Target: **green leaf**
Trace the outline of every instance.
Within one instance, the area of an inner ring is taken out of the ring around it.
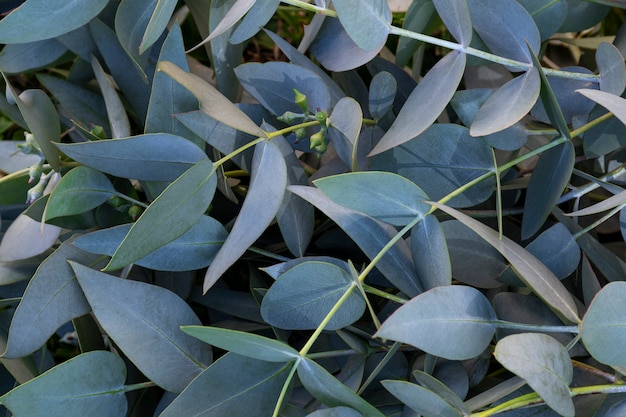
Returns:
[[[550,336],[537,333],[524,333],[505,337],[496,344],[494,355],[499,362],[510,371],[524,379],[534,391],[542,397],[548,406],[563,416],[575,416],[574,405],[570,394],[569,385],[572,381],[573,375],[573,369],[569,354],[563,345]]]
[[[53,38],[73,30],[87,23],[101,12],[108,3],[108,0],[29,0],[1,20],[0,27],[0,44],[24,43]]]
[[[430,205],[423,202],[430,198],[414,183],[399,175],[386,172],[369,171],[336,175],[321,178],[314,181],[316,186],[336,203],[353,210],[359,211],[377,219],[398,226],[403,226],[411,222],[417,217],[421,217],[430,210]]]
[[[317,363],[309,359],[305,358],[298,363],[298,377],[307,391],[324,404],[331,407],[338,406],[348,406],[358,411],[365,417],[383,417],[384,415],[374,407],[343,384]]]
[[[335,0],[333,3],[340,21],[343,26],[354,42],[362,49],[366,51],[380,50],[385,43],[390,30],[390,25],[392,17],[388,4],[386,0],[372,0],[364,3],[358,0]]]
[[[62,58],[67,59],[67,55],[68,49],[55,38],[27,43],[5,45],[0,54],[0,67],[5,74],[14,74],[25,73],[55,65]]]
[[[237,23],[254,5],[258,1],[254,0],[236,0],[234,4],[230,8],[226,14],[221,20],[219,24],[212,30],[211,34],[200,43],[194,47],[194,49],[216,38],[227,31]]]
[[[360,318],[365,310],[365,303],[359,292],[355,291],[356,283],[350,274],[344,269],[330,263],[310,261],[301,263],[281,274],[265,295],[261,307],[261,313],[265,321],[275,327],[290,330],[303,330],[316,329],[335,305],[347,292],[351,291],[350,295],[343,302],[325,328],[329,330],[336,330],[348,326]]]
[[[451,262],[444,232],[437,218],[432,215],[426,215],[411,231],[410,240],[410,244],[413,262],[416,268],[419,277],[426,290],[440,286],[450,285],[452,278]]]
[[[91,56],[91,65],[97,80],[105,102],[106,107],[113,139],[116,139],[130,136],[131,132],[130,123],[123,104],[115,89],[106,75],[102,67],[96,58]]]
[[[608,284],[596,295],[583,318],[581,336],[585,346],[593,358],[608,365],[621,366],[626,366],[626,358],[623,353],[623,347],[626,342],[626,320],[626,305],[623,301],[626,294],[626,282],[613,282]]]
[[[5,77],[7,88],[13,96],[22,115],[31,132],[34,136],[41,149],[47,161],[55,171],[60,171],[60,158],[58,150],[52,142],[60,140],[60,122],[59,115],[50,98],[41,90],[36,90],[32,89],[23,91],[18,97],[17,92]]]
[[[196,96],[200,102],[201,110],[214,119],[229,126],[246,133],[259,137],[267,137],[266,133],[244,113],[239,109],[229,100],[208,83],[199,77],[183,70],[169,61],[159,62],[159,70],[164,72],[186,88]]]
[[[69,262],[98,322],[119,348],[137,367],[147,377],[166,390],[177,393],[181,392],[212,360],[212,353],[207,345],[187,335],[180,330],[180,325],[201,325],[200,321],[186,302],[166,289],[145,283],[116,278],[71,261]]]
[[[230,37],[229,42],[233,44],[238,44],[243,42],[254,36],[265,24],[269,22],[271,18],[275,13],[280,3],[280,0],[265,0],[263,1],[255,1],[250,9],[233,32],[232,36]]]
[[[414,298],[394,312],[382,325],[374,337],[394,340],[412,345],[433,355],[445,358],[462,360],[476,357],[486,349],[495,333],[496,327],[492,322],[497,318],[488,300],[477,290],[471,287],[455,286],[437,287],[425,292]]]
[[[44,253],[54,245],[61,231],[61,228],[50,224],[42,224],[32,219],[24,214],[20,214],[11,224],[2,237],[0,244],[0,262],[6,262],[27,259]]]
[[[156,43],[161,35],[165,30],[172,16],[172,14],[176,6],[177,2],[176,0],[158,0],[149,20],[139,46],[139,54],[143,54],[145,52],[155,43]]]
[[[392,125],[369,155],[375,155],[407,142],[422,133],[436,120],[452,98],[457,88],[465,70],[466,56],[464,52],[452,51],[439,61],[424,77],[417,87],[412,91]]]
[[[447,402],[442,398],[427,388],[406,381],[390,380],[385,380],[380,382],[389,392],[414,411],[421,415],[430,416],[453,417],[463,417],[464,413]]]
[[[340,406],[339,407],[335,407],[318,410],[314,412],[307,415],[307,417],[363,417],[363,415],[357,411],[352,408]]]
[[[111,260],[104,270],[109,271],[119,269],[148,255],[163,246],[181,236],[199,221],[212,200],[216,189],[216,178],[212,162],[208,159],[204,159],[191,167],[161,193],[143,213],[137,221],[131,228],[127,235],[115,252]]]
[[[2,356],[8,358],[16,358],[26,356],[34,352],[46,343],[49,337],[64,324],[75,318],[88,313],[90,308],[67,261],[77,261],[87,264],[95,263],[99,257],[82,251],[75,247],[72,239],[65,242],[41,263],[30,281],[14,314],[9,331],[6,349]]]
[[[536,102],[540,94],[541,84],[539,73],[537,69],[533,67],[524,74],[509,81],[493,93],[481,107],[477,113],[471,125],[470,132],[471,136],[484,136],[501,131],[513,125],[522,119],[529,112]]]
[[[626,191],[623,191],[591,206],[565,214],[566,216],[573,217],[583,216],[597,214],[610,210],[619,206],[626,203]]]
[[[145,73],[145,69],[148,62],[149,54],[140,52],[140,47],[142,43],[151,18],[154,13],[159,0],[126,0],[119,5],[115,14],[115,33],[121,45],[132,60],[137,69]]]
[[[359,212],[346,208],[335,203],[319,190],[313,187],[295,186],[290,186],[289,190],[312,204],[319,209],[345,231],[370,259],[374,258],[397,232],[394,227]],[[417,295],[423,290],[412,263],[409,250],[405,242],[401,240],[388,251],[378,262],[376,266],[392,284],[409,296]]]
[[[65,144],[55,144],[63,153],[80,163],[105,173],[124,178],[151,181],[173,181],[196,164],[208,164],[209,162],[204,151],[190,141],[182,137],[164,133],[157,133],[134,136],[127,138]]]
[[[522,239],[528,239],[540,230],[568,184],[574,167],[575,159],[575,150],[573,144],[568,141],[554,147],[544,152],[540,157],[534,170],[528,185],[527,194],[524,206],[524,216],[522,222]]]
[[[464,48],[470,45],[473,32],[469,9],[466,0],[433,0],[433,3],[444,24],[453,36]]]
[[[542,41],[546,40],[553,34],[557,32],[567,17],[568,11],[568,5],[569,1],[565,0],[548,1],[544,0],[518,0],[518,3],[526,9],[533,19],[540,33]]]
[[[227,269],[258,239],[276,216],[283,200],[287,183],[287,171],[285,161],[279,148],[271,142],[261,141],[255,147],[251,171],[251,177],[248,192],[240,211],[228,237],[207,271],[204,279],[203,292],[207,292]]]
[[[190,335],[204,342],[239,355],[263,361],[276,362],[290,362],[300,357],[299,352],[283,342],[251,333],[215,327],[193,326],[182,326],[181,330]]]
[[[520,279],[540,298],[563,319],[572,323],[580,323],[575,302],[569,292],[552,272],[526,250],[505,236],[500,237],[497,232],[480,222],[452,208],[436,203],[431,204],[460,221],[479,235],[495,248],[508,260]]]
[[[160,417],[198,416],[207,417],[242,416],[250,415],[251,412],[259,416],[270,416],[275,408],[282,388],[285,383],[292,365],[288,364],[261,361],[249,358],[232,353],[227,353],[204,371],[161,413]]]
[[[125,394],[124,383],[126,376],[126,370],[123,360],[118,356],[112,353],[104,351],[94,351],[79,355],[53,368],[41,375],[15,388],[0,398],[1,402],[16,416],[43,417],[59,416],[68,417],[82,417],[88,415],[96,415],[104,417],[117,417],[125,415],[127,411],[127,402]]]
[[[470,411],[466,405],[460,397],[440,380],[429,374],[423,371],[415,370],[412,375],[418,383],[427,388],[438,395],[448,403],[457,409],[464,413],[464,415],[469,415]],[[446,362],[449,363],[457,363],[455,362]]]
[[[362,126],[363,114],[362,110],[358,102],[350,97],[344,97],[339,100],[334,107],[328,119],[328,133],[330,140],[342,161],[354,171],[359,171],[357,149],[358,151],[358,141]]]
[[[596,60],[598,67],[600,77],[599,82],[600,90],[609,93],[616,95],[622,95],[626,82],[626,68],[624,64],[624,58],[621,52],[615,45],[604,42],[598,46],[596,53]]]
[[[45,221],[58,217],[72,215],[82,213],[92,209],[107,201],[116,190],[106,176],[100,172],[88,167],[80,166],[73,169],[63,176],[48,199],[45,212]]]

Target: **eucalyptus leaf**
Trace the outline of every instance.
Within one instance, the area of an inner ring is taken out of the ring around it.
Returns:
[[[563,416],[575,416],[574,405],[570,394],[569,385],[572,381],[573,375],[573,369],[569,354],[563,345],[550,336],[536,333],[524,333],[505,337],[496,344],[494,355],[499,362],[510,371],[523,378],[543,399],[549,406]]]
[[[475,288],[455,285],[432,288],[409,301],[393,313],[382,325],[375,336],[381,338],[407,343],[431,354],[448,359],[468,359],[478,356],[486,349],[495,333],[495,326],[492,322],[497,318],[488,300]]]
[[[340,406],[339,407],[335,407],[324,409],[319,410],[314,412],[307,415],[307,417],[363,417],[363,415],[357,411],[352,408]]]
[[[169,22],[177,3],[177,0],[158,0],[151,16],[149,20],[139,46],[139,54],[142,54],[149,49],[152,45],[156,43],[166,28]]]
[[[366,51],[380,50],[386,41],[390,29],[389,25],[392,17],[388,4],[386,0],[374,0],[364,3],[357,0],[335,0],[333,3],[337,12],[339,20],[358,47]]]
[[[358,141],[362,125],[363,113],[360,106],[357,101],[349,97],[344,97],[338,101],[328,119],[328,133],[329,137],[341,159],[346,165],[351,167],[353,171],[358,171],[359,167],[358,148]]]
[[[236,0],[219,24],[212,30],[211,34],[195,47],[197,47],[212,40],[226,32],[240,20],[254,5],[258,1],[254,0]]]
[[[511,264],[520,279],[529,287],[554,311],[564,320],[574,323],[580,322],[576,306],[571,295],[549,269],[523,248],[505,236],[499,236],[497,232],[480,222],[452,208],[436,203],[432,203],[434,206],[457,219],[478,234],[502,254]]]
[[[553,34],[558,31],[560,27],[564,22],[568,14],[568,5],[566,0],[558,0],[554,1],[550,0],[517,0],[528,12],[535,22],[540,33],[542,40],[546,40]]]
[[[181,331],[180,325],[200,325],[200,321],[192,310],[184,301],[168,290],[148,284],[113,277],[74,262],[69,262],[98,322],[120,349],[144,374],[158,385],[169,391],[179,393],[197,376],[202,372],[212,359],[212,353],[207,345]]]
[[[462,417],[464,413],[447,402],[435,393],[424,387],[404,381],[392,380],[386,380],[381,382],[385,388],[393,395],[413,410],[422,415],[435,415],[445,417]]]
[[[265,230],[277,214],[283,200],[287,183],[287,168],[280,149],[271,142],[261,141],[255,147],[254,158],[252,163],[250,184],[248,193],[239,214],[228,237],[207,271],[204,278],[203,290],[204,294],[211,288],[220,277],[257,239]]]
[[[50,66],[65,56],[68,51],[66,47],[55,39],[47,39],[28,43],[10,44],[5,46],[0,54],[0,67],[5,74],[16,74],[29,72]]]
[[[130,136],[131,130],[130,123],[122,102],[116,91],[104,72],[100,64],[95,57],[91,57],[91,64],[103,96],[107,110],[108,117],[113,139],[116,139]]]
[[[214,174],[213,163],[208,159],[204,159],[191,167],[161,193],[143,213],[129,231],[127,235],[116,250],[105,270],[114,270],[119,269],[146,256],[182,235],[198,222],[208,207],[213,198],[216,188],[216,178]]]
[[[591,205],[591,206],[565,214],[570,217],[586,216],[589,215],[598,214],[612,209],[626,203],[626,191],[622,191],[622,192],[607,198],[598,203]]]
[[[410,244],[413,261],[418,275],[426,290],[440,286],[450,285],[452,278],[451,262],[444,232],[439,222],[435,216],[431,215],[426,215],[411,231]]]
[[[374,76],[370,84],[369,97],[369,111],[375,120],[380,120],[390,111],[397,91],[397,83],[394,77],[389,72],[381,71]]]
[[[626,85],[626,68],[624,64],[624,58],[619,50],[615,45],[604,42],[599,45],[596,54],[596,60],[598,67],[600,79],[599,82],[600,90],[613,94],[618,95],[622,94]]]
[[[229,100],[208,83],[196,75],[185,71],[169,61],[164,61],[159,63],[158,70],[163,71],[195,95],[200,102],[201,110],[211,117],[231,127],[258,137],[266,137],[266,133],[246,115],[240,110]]]
[[[141,0],[125,0],[117,9],[115,16],[115,32],[120,43],[137,68],[144,72],[148,61],[148,54],[144,53],[141,49],[145,34],[151,19],[156,10],[157,5],[160,0],[149,0],[148,2]]]
[[[80,166],[73,169],[64,175],[49,198],[46,206],[45,215],[45,221],[58,217],[82,213],[92,209],[107,201],[115,192],[115,189],[110,181],[104,174],[91,168],[83,166]]]
[[[226,415],[236,416],[249,414],[251,411],[259,415],[271,415],[276,406],[276,401],[287,378],[292,365],[288,364],[261,361],[249,358],[232,353],[228,353],[222,357],[205,370],[161,413],[159,417],[174,417],[198,415],[205,417],[222,417]]]
[[[28,0],[21,7],[17,8],[11,13],[3,18],[0,24],[0,43],[5,44],[26,43],[53,38],[73,30],[87,23],[101,12],[107,4],[108,0],[72,0],[68,1],[60,0]]]
[[[598,90],[586,89],[579,89],[577,92],[590,99],[609,110],[612,113],[624,124],[626,124],[626,99],[620,97],[614,94],[607,92]]]
[[[412,371],[413,378],[421,385],[431,390],[451,405],[464,413],[464,414],[469,415],[470,411],[467,406],[459,396],[441,381],[434,376],[419,370]],[[454,363],[458,364],[458,362],[444,362],[444,364],[449,363]],[[435,373],[437,373],[437,367]]]
[[[445,108],[453,96],[464,72],[466,60],[466,56],[463,52],[454,51],[449,53],[443,58],[427,73],[419,84],[411,93],[391,127],[371,152],[370,156],[378,154],[409,141],[425,131],[437,118]],[[416,114],[419,116],[416,121]]]
[[[109,174],[124,178],[152,181],[173,181],[197,163],[209,163],[203,150],[185,138],[165,133],[155,133],[135,136],[126,138],[67,144],[60,143],[56,145],[64,154],[81,163],[90,167]]]
[[[464,47],[469,46],[472,38],[473,30],[468,5],[466,0],[433,0],[433,3],[439,15],[447,28],[458,42]]]
[[[356,283],[350,274],[344,269],[333,264],[313,261],[300,263],[281,274],[265,295],[261,307],[261,313],[263,317],[270,325],[287,330],[303,330],[316,329],[339,301],[343,300],[339,307],[325,327],[328,330],[336,330],[348,326],[360,318],[365,310],[365,303],[361,295],[356,289]]]
[[[182,326],[180,330],[202,341],[225,350],[250,358],[271,362],[289,362],[298,359],[300,356],[297,351],[285,343],[258,335],[250,333],[214,327],[192,326]]]
[[[243,42],[254,36],[266,23],[268,23],[276,11],[280,3],[280,0],[266,0],[262,1],[254,1],[250,9],[233,32],[229,40],[231,43],[236,44]]]
[[[52,247],[56,241],[61,231],[61,228],[50,224],[42,224],[32,219],[24,214],[20,214],[11,224],[2,237],[0,244],[0,262],[10,262],[30,258],[42,254]]]
[[[124,383],[126,376],[126,370],[123,360],[113,353],[104,351],[95,351],[79,355],[57,366],[34,379],[12,390],[8,393],[0,397],[0,401],[16,416],[29,416],[33,417],[56,416],[78,417],[88,415],[96,415],[104,417],[118,417],[126,414],[128,406],[125,394]]]

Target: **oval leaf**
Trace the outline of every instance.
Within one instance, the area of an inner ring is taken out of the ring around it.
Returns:
[[[386,71],[381,71],[374,76],[370,84],[369,96],[368,99],[369,111],[375,120],[380,120],[391,110],[397,91],[397,82],[394,76]]]
[[[303,330],[316,329],[340,299],[344,298],[346,293],[350,293],[325,327],[326,330],[337,330],[352,324],[361,317],[365,309],[365,303],[361,295],[355,290],[356,284],[354,280],[346,270],[330,263],[318,262],[303,262],[283,273],[264,296],[261,308],[261,313],[265,321],[276,327],[289,330]]]
[[[0,44],[24,43],[53,38],[83,26],[99,14],[108,4],[108,0],[29,0],[1,20],[0,27]]]
[[[369,171],[344,174],[320,178],[314,181],[315,185],[336,203],[353,210],[359,211],[377,219],[398,226],[403,226],[422,216],[430,210],[430,205],[423,202],[430,199],[416,184],[399,175],[386,172]]]
[[[207,345],[181,331],[180,325],[201,325],[200,321],[185,301],[166,289],[152,285],[113,277],[74,262],[69,262],[98,322],[115,343],[143,374],[167,391],[179,393],[211,362],[212,354]]]
[[[114,270],[119,269],[148,255],[184,234],[200,220],[213,198],[216,188],[216,178],[212,163],[209,159],[205,159],[188,170],[162,192],[143,213],[129,231],[127,235],[115,252],[111,260],[104,270]]]
[[[469,9],[466,0],[433,0],[434,5],[438,13],[446,27],[457,41],[464,47],[468,47],[471,41],[473,32]]]
[[[362,49],[366,51],[380,50],[386,41],[390,30],[390,26],[392,15],[386,0],[372,0],[365,2],[358,0],[335,0],[333,4],[337,12],[339,20],[355,43]]]
[[[598,46],[596,53],[596,60],[598,67],[600,79],[599,84],[602,91],[619,96],[623,93],[626,82],[626,68],[624,62],[624,58],[621,52],[615,45],[604,42]]]
[[[250,358],[272,362],[287,362],[292,361],[300,357],[299,352],[283,342],[251,333],[246,332],[214,327],[196,326],[182,326],[181,330],[190,335],[202,341],[219,348]]]
[[[484,136],[498,132],[507,128],[513,125],[522,119],[531,109],[535,104],[540,94],[541,84],[539,73],[537,69],[533,67],[524,74],[509,81],[493,93],[481,107],[477,113],[471,125],[470,132],[471,136]]]
[[[460,221],[482,237],[505,257],[511,264],[520,279],[540,298],[563,319],[572,323],[580,322],[577,311],[576,305],[571,295],[568,291],[553,273],[526,250],[505,236],[500,236],[497,232],[480,222],[452,208],[436,203],[431,204]]]
[[[371,152],[370,156],[375,155],[409,141],[427,129],[437,118],[446,107],[456,91],[465,69],[466,54],[458,51],[452,51],[443,58],[428,72],[409,96],[391,127]]]
[[[363,113],[361,108],[357,101],[350,97],[344,97],[338,101],[328,119],[328,132],[330,139],[342,161],[354,171],[358,171],[358,155],[357,155],[359,135],[361,131],[363,117]]]
[[[229,235],[205,275],[203,287],[203,292],[206,293],[227,269],[253,244],[269,225],[277,214],[283,200],[287,183],[287,171],[285,161],[281,152],[272,142],[262,141],[256,145],[252,165],[250,183],[248,193]]]
[[[421,415],[430,416],[453,417],[461,417],[466,414],[454,407],[439,396],[425,387],[404,381],[392,380],[385,380],[380,382],[389,392],[414,411]]]
[[[265,24],[269,22],[272,17],[275,13],[280,3],[280,0],[265,0],[263,1],[255,1],[249,11],[244,17],[233,33],[229,40],[230,43],[234,44],[238,44],[243,42],[254,36]]]
[[[569,354],[563,345],[549,335],[536,333],[525,333],[507,336],[498,342],[493,355],[505,368],[526,380],[529,386],[539,394],[550,407],[561,415],[573,417],[575,413],[574,405],[570,394],[569,385],[572,381],[573,375],[573,369]]]
[[[446,241],[443,230],[437,218],[432,215],[428,215],[419,222],[411,231],[410,240],[411,251],[414,264],[418,275],[426,290],[440,286],[451,285],[452,275],[450,258]]]
[[[196,163],[202,161],[206,164],[206,154],[197,146],[185,138],[165,133],[157,133],[134,136],[128,138],[94,141],[69,144],[56,144],[63,153],[75,160],[90,167],[109,174],[124,178],[151,181],[173,181]]]
[[[433,355],[449,359],[463,360],[473,358],[479,355],[486,349],[495,333],[496,328],[493,322],[497,319],[491,305],[484,295],[472,287],[460,286],[445,286],[432,289],[414,298],[394,312],[383,324],[375,335],[376,337],[408,343]]]
[[[43,417],[55,416],[80,417],[87,415],[96,415],[104,417],[117,417],[127,414],[127,403],[124,386],[126,375],[126,369],[123,360],[118,356],[112,353],[104,351],[94,351],[79,355],[53,368],[41,375],[19,386],[0,398],[1,402],[16,416]]]
[[[41,254],[52,247],[61,232],[61,228],[50,224],[42,224],[21,213],[11,224],[2,237],[0,244],[0,261],[4,262],[8,262],[30,258]]]

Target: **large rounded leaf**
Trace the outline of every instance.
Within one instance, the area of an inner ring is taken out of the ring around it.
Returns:
[[[387,0],[370,0],[366,2],[362,2],[359,0],[335,0],[333,3],[336,9],[339,20],[355,43],[362,49],[366,51],[380,50],[386,41],[392,16],[388,4]]]
[[[410,344],[431,354],[449,359],[456,359],[461,360],[473,358],[481,354],[488,346],[495,332],[496,326],[492,323],[497,319],[489,302],[482,293],[472,287],[460,286],[446,286],[434,288],[414,298],[394,312],[383,324],[375,336]]]

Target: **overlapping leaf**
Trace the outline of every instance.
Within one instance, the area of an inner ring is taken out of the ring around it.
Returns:
[[[426,388],[406,381],[390,380],[386,380],[381,383],[389,392],[413,410],[422,415],[435,415],[443,417],[462,417],[464,413],[447,402],[442,398],[433,392]]]
[[[376,51],[380,50],[386,41],[392,16],[386,0],[372,0],[364,3],[357,0],[334,0],[334,5],[341,23],[354,42],[362,49],[366,51]]]
[[[469,9],[466,0],[434,0],[433,3],[439,15],[447,28],[458,42],[464,47],[468,47],[471,41],[473,32]]]

